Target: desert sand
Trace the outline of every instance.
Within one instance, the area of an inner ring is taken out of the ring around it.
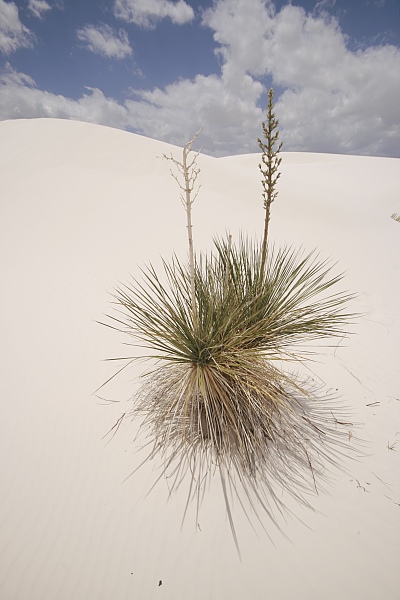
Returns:
[[[146,495],[160,471],[157,458],[126,479],[143,459],[135,434],[138,426],[126,417],[114,437],[106,434],[122,414],[129,412],[143,365],[132,366],[94,395],[95,390],[115,372],[116,364],[103,359],[129,355],[123,335],[97,324],[111,311],[114,286],[140,274],[141,267],[172,255],[187,256],[185,214],[163,153],[181,157],[181,149],[137,135],[87,123],[49,119],[7,121],[0,123],[1,261],[1,360],[2,380],[0,534],[0,596],[2,600],[188,600],[248,600],[252,599],[295,600],[394,600],[399,598],[400,506],[400,312],[400,224],[390,217],[400,210],[400,159],[283,152],[278,200],[272,205],[271,240],[319,250],[321,256],[338,262],[338,271],[346,271],[345,287],[358,295],[350,309],[363,314],[352,327],[352,335],[321,349],[311,371],[339,395],[355,421],[348,435],[363,438],[363,456],[346,464],[348,472],[333,471],[328,488],[313,499],[314,512],[287,500],[294,514],[281,521],[282,534],[265,518],[270,539],[260,527],[253,531],[239,506],[233,508],[242,557],[240,562],[232,537],[219,484],[209,486],[198,517],[192,506],[182,526],[186,495],[179,491],[169,499],[167,482],[161,480],[150,494]],[[263,217],[258,154],[218,158],[199,155],[201,191],[193,207],[195,249],[209,250],[214,235],[262,235]]]

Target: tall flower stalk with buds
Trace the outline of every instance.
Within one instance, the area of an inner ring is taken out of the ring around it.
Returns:
[[[264,141],[258,138],[259,146],[262,152],[261,162],[259,168],[263,177],[262,181],[263,191],[262,195],[264,202],[265,215],[263,239],[262,244],[262,256],[261,260],[262,272],[264,271],[267,256],[268,234],[270,217],[271,205],[278,195],[276,185],[280,176],[279,167],[283,158],[278,157],[282,147],[282,142],[279,143],[279,132],[278,128],[279,122],[275,117],[273,100],[274,96],[272,87],[268,93],[267,122],[262,122],[262,126],[264,137]]]

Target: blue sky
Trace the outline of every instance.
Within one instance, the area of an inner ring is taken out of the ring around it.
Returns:
[[[201,144],[204,152],[217,156],[258,151],[257,141],[265,112],[266,92],[270,86],[274,86],[276,109],[285,150],[400,157],[400,0],[390,0],[153,0],[0,0],[0,119],[50,117],[83,120],[135,132],[182,146],[202,124]]]

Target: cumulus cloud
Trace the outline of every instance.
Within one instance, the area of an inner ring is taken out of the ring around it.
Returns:
[[[34,41],[34,37],[31,31],[20,22],[18,8],[14,2],[5,2],[4,0],[0,0],[0,53],[9,54],[23,47],[31,47]]]
[[[266,70],[266,58],[265,53],[268,46],[268,40],[273,34],[276,16],[274,5],[260,0],[221,0],[203,14],[203,25],[213,30],[214,41],[218,44],[214,52],[222,58],[225,70],[234,70],[241,74],[248,72],[253,75],[262,75]]]
[[[46,0],[29,0],[28,3],[28,8],[32,14],[36,17],[40,19],[47,11],[51,10],[51,7]]]
[[[175,2],[171,0],[114,0],[114,13],[116,17],[127,22],[132,22],[139,26],[146,28],[154,28],[158,22],[168,17],[174,24],[181,25],[193,20],[194,14],[193,8],[183,0],[179,0]]]
[[[284,135],[289,149],[376,155],[399,156],[400,128],[400,109],[395,99],[400,93],[400,79],[395,73],[400,73],[400,52],[392,46],[378,48],[373,48],[345,57],[346,66],[344,72],[334,77],[329,85],[311,85],[298,88],[288,89],[282,94],[277,107],[284,129]]]
[[[78,30],[77,35],[78,39],[86,45],[87,49],[94,53],[110,58],[122,59],[128,56],[132,55],[133,51],[130,45],[127,32],[122,28],[117,32],[108,25],[104,24],[98,25],[88,25]]]
[[[100,90],[95,88],[86,88],[87,92],[83,94],[81,98],[75,100],[38,89],[33,79],[25,74],[17,72],[8,64],[5,71],[0,77],[0,90],[2,101],[0,107],[0,119],[27,118],[38,118],[42,117],[51,118],[73,119],[83,121],[107,125],[117,128],[125,128],[127,121],[127,110],[113,99],[106,98]]]

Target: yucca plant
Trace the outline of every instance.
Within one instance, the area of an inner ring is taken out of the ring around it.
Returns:
[[[117,314],[112,315],[110,325],[130,336],[132,345],[142,345],[152,363],[134,400],[133,416],[139,416],[152,445],[149,456],[163,456],[163,471],[174,490],[186,479],[189,483],[189,499],[195,495],[199,501],[213,473],[219,473],[232,531],[237,544],[230,497],[235,491],[242,506],[247,498],[249,519],[253,513],[259,519],[259,509],[265,510],[276,524],[274,508],[282,512],[282,489],[308,506],[307,492],[318,490],[317,475],[322,475],[321,462],[336,463],[346,442],[348,422],[333,413],[332,397],[325,395],[323,400],[312,381],[300,379],[281,363],[299,364],[307,358],[311,341],[342,334],[351,317],[343,309],[350,296],[344,292],[330,293],[342,278],[331,274],[331,265],[312,254],[285,247],[276,250],[267,244],[269,213],[269,190],[275,200],[276,168],[268,171],[268,160],[279,166],[273,149],[278,137],[274,131],[277,126],[270,93],[268,117],[270,126],[263,129],[272,137],[263,172],[273,176],[265,190],[266,223],[262,244],[243,238],[235,245],[230,238],[216,240],[211,254],[195,254],[191,221],[192,192],[199,172],[195,160],[187,161],[195,137],[184,147],[182,163],[169,156],[183,177],[182,200],[187,212],[189,259],[187,265],[174,256],[171,262],[164,261],[162,278],[152,266],[142,272],[142,279],[116,289]]]
[[[132,343],[143,346],[154,363],[135,398],[134,415],[143,418],[143,426],[153,443],[151,455],[160,454],[172,489],[181,482],[185,473],[190,477],[190,493],[200,498],[213,473],[218,470],[234,535],[233,521],[227,488],[244,491],[257,514],[255,502],[273,517],[271,502],[281,510],[281,499],[275,493],[276,485],[304,503],[308,502],[302,492],[317,488],[316,473],[320,472],[321,456],[331,463],[337,461],[347,434],[340,424],[345,425],[343,416],[333,415],[332,397],[325,396],[323,403],[312,382],[300,380],[280,367],[281,360],[302,361],[309,349],[300,344],[326,336],[341,335],[349,316],[341,310],[349,295],[342,293],[319,297],[338,282],[338,277],[328,277],[329,267],[315,256],[303,254],[286,248],[269,253],[261,293],[254,295],[255,282],[260,289],[261,251],[250,241],[242,241],[237,249],[226,241],[216,241],[216,253],[201,257],[195,263],[196,327],[193,320],[189,266],[182,265],[177,258],[163,265],[168,283],[163,284],[152,267],[144,272],[144,279],[118,289],[115,297],[119,307],[119,316],[113,316],[114,327],[132,336]]]

